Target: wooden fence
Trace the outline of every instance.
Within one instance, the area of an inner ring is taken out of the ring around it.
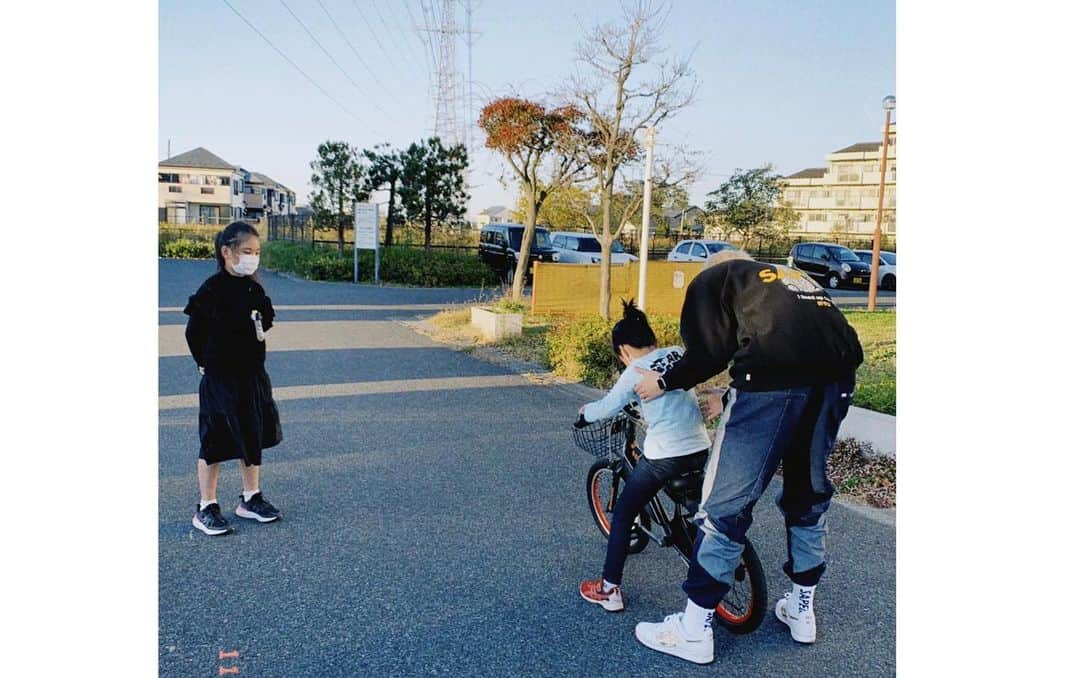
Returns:
[[[598,314],[600,289],[600,265],[542,263],[538,262],[534,266],[532,290],[532,313],[576,316]],[[646,313],[679,316],[688,284],[702,269],[703,264],[699,262],[650,261],[647,266]],[[621,318],[621,299],[637,298],[638,289],[639,263],[635,262],[611,267],[611,291],[610,318]]]

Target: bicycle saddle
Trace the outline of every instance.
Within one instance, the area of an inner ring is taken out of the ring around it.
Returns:
[[[688,473],[668,480],[667,487],[672,493],[683,494],[700,492],[704,478],[704,469],[692,471]]]

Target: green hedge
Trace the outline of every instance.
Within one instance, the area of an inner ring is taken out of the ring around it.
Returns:
[[[436,251],[426,252],[420,248],[392,247],[380,251],[380,279],[385,282],[424,287],[474,287],[484,285],[498,285],[498,275],[482,263],[476,255]],[[263,244],[262,253],[266,267],[280,271],[288,271],[313,280],[353,281],[353,253],[347,249],[344,255],[338,253],[336,247],[319,245],[314,248],[309,244],[274,241]],[[359,255],[359,273],[361,281],[374,281],[374,251],[364,250]]]
[[[613,354],[610,337],[612,322],[602,320],[599,316],[588,316],[571,320],[555,321],[546,334],[548,363],[556,374],[600,388],[609,388],[623,368]],[[865,357],[856,375],[857,386],[853,403],[857,406],[892,415],[896,415],[896,343],[895,312],[883,312],[845,311],[845,316],[858,333]],[[665,316],[657,316],[648,318],[658,338],[659,346],[681,345],[677,318]]]
[[[589,316],[559,323],[547,333],[548,351],[548,361],[556,374],[602,388],[606,388],[613,384],[623,366],[614,355],[611,342],[611,330],[615,321],[606,321],[598,316]],[[681,344],[677,318],[659,315],[648,318],[661,347]]]
[[[159,241],[159,256],[166,258],[195,259],[211,259],[215,256],[213,242],[209,241],[182,238],[168,241]]]

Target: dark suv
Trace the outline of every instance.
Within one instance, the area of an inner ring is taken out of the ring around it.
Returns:
[[[833,243],[801,243],[792,248],[788,258],[788,265],[803,271],[832,290],[842,286],[857,287],[869,287],[870,266],[864,262],[850,249]]]
[[[483,227],[480,238],[479,255],[482,261],[501,275],[506,282],[512,282],[520,252],[524,226],[520,224],[493,223]],[[532,262],[540,261],[547,262],[559,262],[559,254],[552,246],[549,232],[546,228],[536,227],[530,251],[530,262],[526,282],[531,279]]]

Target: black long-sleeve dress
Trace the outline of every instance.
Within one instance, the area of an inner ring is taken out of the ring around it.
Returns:
[[[261,313],[263,331],[269,330],[273,323],[274,309],[262,286],[251,276],[234,276],[226,271],[220,271],[205,281],[183,310],[189,317],[185,335],[193,358],[204,371],[199,390],[199,411],[200,457],[210,464],[240,458],[248,465],[261,465],[262,450],[281,443],[282,435],[279,414],[272,397],[272,385],[265,369],[265,342],[258,339],[251,315],[253,310]]]

